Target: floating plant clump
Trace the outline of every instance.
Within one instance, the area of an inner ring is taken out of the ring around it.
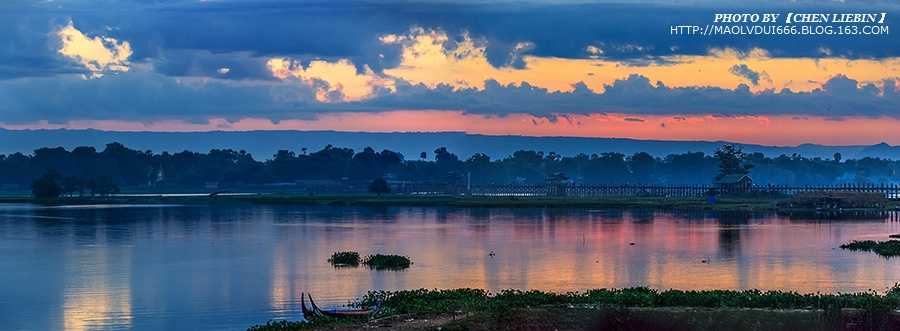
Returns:
[[[871,240],[866,240],[862,241],[853,241],[847,244],[842,244],[839,248],[857,251],[871,251],[881,256],[887,257],[900,256],[900,241],[896,240],[891,240],[882,242],[878,242]]]
[[[348,251],[343,252],[335,252],[327,261],[336,267],[349,266],[356,267],[361,263],[372,269],[380,270],[384,269],[391,270],[396,270],[409,268],[412,263],[408,256],[392,255],[385,255],[381,254],[369,255],[362,259],[358,252]]]
[[[360,257],[359,252],[347,251],[345,252],[334,252],[328,260],[328,262],[335,266],[358,266],[360,262]]]
[[[373,269],[389,269],[393,270],[409,268],[412,263],[407,256],[375,254],[377,255],[370,255],[365,258],[362,263]]]

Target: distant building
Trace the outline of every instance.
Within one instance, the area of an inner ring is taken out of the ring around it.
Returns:
[[[552,173],[545,179],[545,183],[547,187],[547,196],[567,196],[566,187],[570,184],[570,179],[562,173]]]
[[[747,188],[752,187],[752,178],[745,174],[729,174],[714,182],[717,187],[722,188]]]
[[[157,171],[155,183],[165,182],[165,174],[163,170],[162,166],[160,166]]]
[[[715,186],[714,192],[723,195],[741,195],[749,193],[749,189],[753,186],[753,182],[752,178],[745,174],[729,174],[714,182]]]

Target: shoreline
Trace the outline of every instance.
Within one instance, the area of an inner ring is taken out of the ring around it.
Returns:
[[[383,298],[381,309],[372,316],[356,318],[313,317],[311,321],[272,320],[250,327],[247,331],[270,331],[311,329],[350,330],[373,328],[392,330],[499,330],[517,329],[538,330],[592,330],[599,329],[656,330],[804,330],[894,330],[900,327],[900,289],[896,286],[882,293],[873,291],[843,294],[804,294],[793,292],[749,290],[658,291],[644,287],[593,290],[561,293],[534,291],[505,290],[497,293],[489,293],[483,290],[464,288],[444,290],[408,290],[392,292],[368,292],[359,302],[361,306],[372,306],[377,298]]]
[[[258,204],[319,206],[378,206],[415,207],[422,206],[476,208],[566,208],[679,210],[777,212],[818,212],[810,208],[792,208],[779,205],[786,198],[761,197],[717,197],[714,203],[708,203],[705,197],[518,197],[456,196],[428,195],[418,196],[402,195],[334,194],[311,195],[268,193],[248,193],[212,195],[205,193],[181,194],[146,194],[124,195],[101,197],[62,197],[50,199],[39,199],[27,196],[0,196],[0,203],[30,203],[52,205],[178,202],[245,202]],[[894,200],[880,208],[850,208],[839,210],[822,210],[821,213],[833,213],[845,211],[887,211],[900,210],[900,201]]]

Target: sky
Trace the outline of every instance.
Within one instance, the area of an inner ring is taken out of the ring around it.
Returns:
[[[487,0],[483,1],[91,0],[0,1],[0,129],[66,128],[123,131],[183,131],[328,130],[362,132],[460,132],[495,135],[606,137],[664,140],[704,140],[787,146],[809,143],[840,145],[887,143],[900,146],[900,1],[845,0],[749,1],[726,0],[620,1]],[[769,34],[723,34],[729,32],[757,31]],[[727,18],[745,21],[721,22]]]

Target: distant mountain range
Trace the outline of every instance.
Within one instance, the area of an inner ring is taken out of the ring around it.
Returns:
[[[386,149],[402,153],[407,160],[417,160],[422,152],[426,152],[428,160],[433,160],[434,150],[443,146],[463,160],[476,153],[485,153],[493,159],[505,158],[518,150],[552,151],[564,156],[571,156],[580,153],[590,154],[608,152],[616,152],[628,155],[642,151],[657,157],[694,151],[700,151],[710,154],[728,141],[670,141],[611,138],[500,136],[469,134],[458,132],[411,132],[377,133],[324,131],[167,132],[129,132],[89,130],[10,130],[0,129],[0,154],[11,154],[17,152],[28,154],[41,147],[62,147],[70,151],[77,146],[93,146],[101,152],[107,143],[118,142],[131,149],[175,153],[186,150],[205,153],[212,149],[246,150],[258,160],[270,159],[279,150],[289,150],[299,154],[302,148],[307,148],[308,152],[315,152],[330,144],[336,147],[345,147],[360,151],[367,146],[379,151]],[[891,146],[885,143],[875,145],[831,146],[804,144],[797,146],[768,146],[749,144],[738,144],[747,153],[760,152],[769,157],[797,154],[807,157],[832,158],[835,153],[841,153],[843,159],[856,159],[864,157],[877,157],[895,160],[900,159],[900,146]]]

